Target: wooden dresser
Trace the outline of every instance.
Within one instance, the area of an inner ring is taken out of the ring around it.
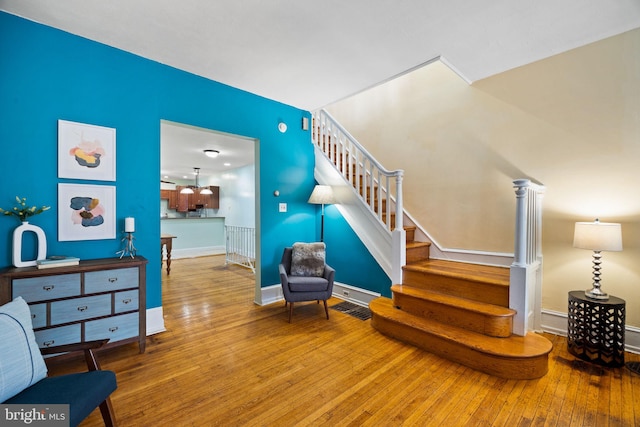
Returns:
[[[146,259],[139,256],[135,258],[111,258],[80,261],[80,265],[40,269],[36,267],[6,268],[0,270],[0,306],[20,295],[29,304],[37,343],[42,347],[109,338],[108,347],[134,342],[138,342],[140,353],[145,352],[146,332]]]

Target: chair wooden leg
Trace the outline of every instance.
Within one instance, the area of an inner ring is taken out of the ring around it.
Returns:
[[[289,323],[291,323],[292,314],[293,310],[294,303],[292,302],[288,303],[290,304],[289,317]]]
[[[329,314],[327,305],[327,301],[325,300],[323,300],[327,321],[329,318]]]
[[[110,398],[108,398],[100,404],[100,410],[106,427],[115,427],[116,425],[115,413],[114,413]]]

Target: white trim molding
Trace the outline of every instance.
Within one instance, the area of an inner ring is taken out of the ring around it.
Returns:
[[[163,310],[163,306],[159,307],[156,307],[146,310],[146,335],[149,336],[158,333],[166,331],[164,323]]]
[[[211,246],[209,247],[188,248],[180,249],[173,249],[171,255],[171,259],[192,258],[206,256],[226,254],[226,248],[223,246]],[[163,258],[163,262],[167,261],[166,260],[166,253]]]
[[[549,333],[562,336],[567,336],[567,331],[568,315],[564,313],[543,309],[541,318],[542,330]],[[640,354],[640,328],[632,326],[625,326],[625,350],[632,353]]]
[[[284,300],[281,284],[278,284],[260,288],[261,295],[260,296],[260,301],[256,301],[257,304],[261,306],[267,305]]]
[[[334,282],[333,296],[353,303],[359,305],[367,307],[370,301],[380,296],[381,294],[339,282]],[[277,284],[261,288],[261,300],[257,304],[261,306],[267,305],[278,302],[284,301],[281,285]]]
[[[380,294],[375,292],[342,283],[337,282],[334,283],[333,296],[353,303],[361,306],[368,307],[369,303],[374,299],[380,297]]]

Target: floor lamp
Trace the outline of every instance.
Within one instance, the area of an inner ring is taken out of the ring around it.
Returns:
[[[335,204],[332,187],[327,185],[316,185],[307,203],[316,204],[322,204],[321,225],[321,237],[320,241],[323,242],[324,226],[324,204]]]

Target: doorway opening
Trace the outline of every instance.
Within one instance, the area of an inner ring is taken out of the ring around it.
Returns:
[[[259,141],[252,138],[165,120],[161,120],[160,210],[161,218],[161,234],[176,236],[173,240],[171,258],[175,259],[200,256],[226,254],[228,246],[227,229],[234,231],[242,230],[252,236],[249,240],[233,241],[234,245],[242,244],[247,247],[233,249],[254,258],[252,266],[259,271],[260,260],[259,241],[259,169],[257,163],[259,156]],[[260,274],[256,274],[255,301],[260,302]],[[186,195],[183,190],[188,187],[193,193]],[[207,196],[199,195],[204,188]],[[211,157],[212,150],[218,154]]]

